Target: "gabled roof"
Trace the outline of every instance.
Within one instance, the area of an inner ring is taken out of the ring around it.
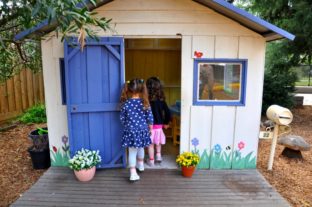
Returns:
[[[242,9],[238,8],[224,0],[192,0],[206,6],[215,11],[233,20],[255,32],[263,36],[267,41],[271,41],[279,39],[286,38],[290,40],[294,40],[295,36],[292,34],[260,18],[253,15]],[[15,36],[15,39],[18,40],[25,38],[32,35],[43,35],[48,33],[54,30],[57,26],[56,22],[49,22],[46,20],[41,23],[32,28],[31,28],[20,33]],[[88,7],[92,10],[112,1],[114,0],[101,0],[95,8],[91,3]]]
[[[290,40],[294,40],[295,36],[292,34],[266,21],[260,18],[253,15],[242,9],[238,8],[224,0],[193,0],[204,5],[229,18],[237,22],[255,32],[263,36],[266,40],[266,41],[270,41],[279,39],[286,38]]]

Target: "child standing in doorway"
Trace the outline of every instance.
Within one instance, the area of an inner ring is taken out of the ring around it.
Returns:
[[[148,148],[149,159],[148,164],[153,167],[155,161],[154,156],[154,149],[156,145],[156,162],[162,162],[161,148],[166,142],[166,138],[162,128],[168,129],[169,125],[171,118],[171,114],[169,109],[166,103],[164,94],[163,87],[160,80],[156,77],[150,77],[146,83],[148,90],[148,95],[154,118],[154,123],[151,136],[152,144]]]
[[[129,155],[128,159],[130,170],[130,181],[136,181],[140,179],[138,174],[136,168],[140,171],[144,171],[144,147],[151,145],[151,133],[153,122],[153,117],[149,102],[148,97],[146,86],[143,79],[135,79],[126,82],[122,91],[121,98],[120,97],[121,104],[121,108],[120,119],[124,127],[124,130],[122,140],[122,147],[128,147],[128,151]]]

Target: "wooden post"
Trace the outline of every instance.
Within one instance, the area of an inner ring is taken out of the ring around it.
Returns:
[[[273,138],[272,141],[270,154],[269,159],[268,166],[268,170],[272,170],[274,158],[275,150],[277,142],[278,133],[279,129],[279,125],[277,123],[274,128],[273,134]]]

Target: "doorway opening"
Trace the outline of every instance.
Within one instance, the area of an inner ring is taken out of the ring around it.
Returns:
[[[125,40],[125,76],[126,80],[130,80],[134,78],[142,78],[146,81],[149,77],[157,77],[162,81],[167,104],[171,112],[173,118],[168,129],[164,130],[166,137],[166,144],[162,146],[162,163],[155,163],[154,167],[144,165],[148,168],[176,168],[175,159],[179,152],[180,130],[180,117],[181,95],[181,39],[157,38],[130,38]],[[146,157],[148,160],[148,154],[146,148]]]

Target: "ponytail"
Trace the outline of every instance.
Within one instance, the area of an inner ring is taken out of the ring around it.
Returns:
[[[148,109],[150,106],[148,95],[148,91],[145,83],[143,83],[142,93],[142,97],[143,101],[144,109]]]
[[[150,106],[150,104],[148,98],[148,91],[143,79],[137,79],[137,78],[130,81],[128,81],[125,83],[121,93],[120,99],[120,103],[121,105],[133,94],[139,94],[140,98],[144,99],[143,100],[143,103],[144,109],[148,109]]]
[[[121,93],[120,100],[120,104],[122,105],[128,98],[128,84],[127,81],[124,85],[124,86]]]

